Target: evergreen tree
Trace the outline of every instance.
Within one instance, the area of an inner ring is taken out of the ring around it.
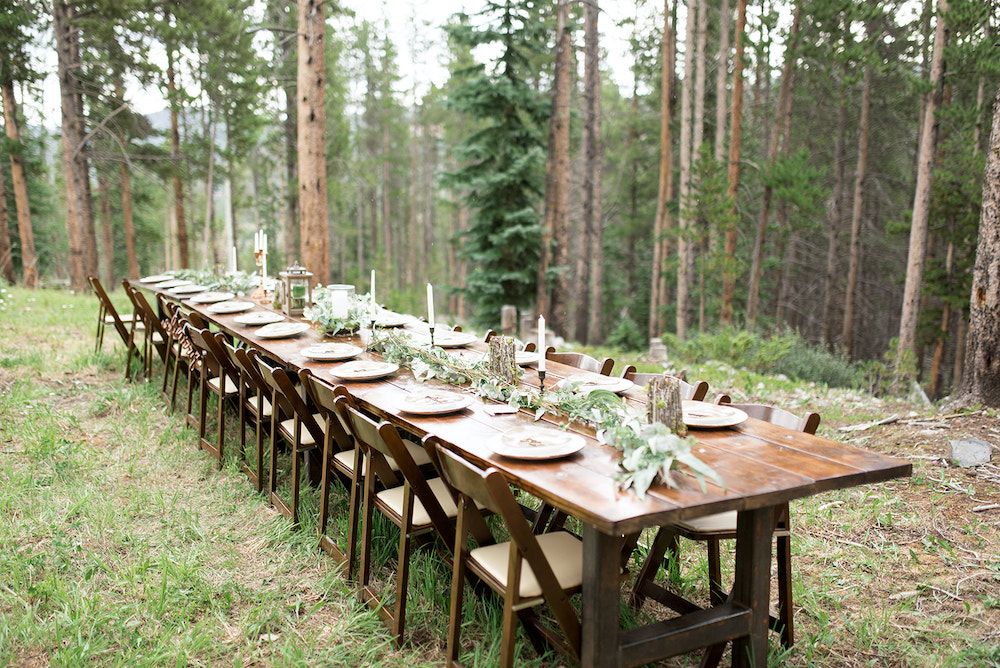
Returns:
[[[484,324],[498,324],[501,306],[509,303],[525,309],[535,296],[541,234],[539,206],[545,157],[544,130],[550,105],[528,82],[531,57],[546,47],[544,26],[532,20],[529,1],[509,0],[489,3],[480,15],[481,25],[458,25],[448,28],[453,39],[471,48],[497,44],[500,56],[488,67],[480,64],[467,71],[468,80],[451,93],[450,105],[484,124],[458,146],[460,169],[446,176],[447,183],[464,191],[464,198],[472,213],[463,251],[473,265],[462,288],[473,307],[473,316]]]

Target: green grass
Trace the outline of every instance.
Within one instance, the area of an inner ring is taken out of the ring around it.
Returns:
[[[170,414],[160,396],[158,376],[152,383],[123,382],[123,345],[109,329],[103,352],[92,351],[97,301],[90,295],[10,289],[0,294],[0,626],[0,665],[279,665],[439,665],[444,655],[451,570],[433,550],[417,549],[411,571],[406,646],[397,651],[376,615],[356,600],[355,588],[316,545],[317,490],[305,486],[301,500],[302,525],[298,529],[276,514],[251,487],[237,464],[238,433],[234,415],[227,415],[228,457],[222,468],[196,447],[196,434],[184,425],[182,411]],[[934,514],[958,496],[953,487],[971,484],[962,474],[917,462],[911,479],[823,494],[792,503],[797,645],[785,652],[772,643],[769,666],[987,666],[1000,664],[1000,640],[995,633],[1000,615],[1000,562],[995,515],[967,514],[961,524],[947,524]],[[883,417],[902,408],[858,393],[771,376],[729,363],[705,362],[678,367],[740,401],[773,401],[797,410],[818,406],[827,435],[837,436],[834,426]],[[465,594],[462,659],[470,666],[493,666],[499,655],[500,605]],[[687,597],[703,598],[707,571],[704,548],[684,542],[673,572],[659,576]],[[376,523],[376,582],[390,592],[398,534],[390,522]],[[343,544],[347,498],[342,486],[333,485],[330,534]],[[539,657],[520,633],[518,666],[564,665],[553,652]],[[663,615],[651,606],[636,614],[624,607],[626,625]],[[962,584],[957,601],[937,590],[955,592],[955,573],[975,575]],[[669,666],[697,665],[696,655],[663,662]],[[652,533],[645,536],[630,568],[634,573]],[[638,361],[641,371],[663,368]]]

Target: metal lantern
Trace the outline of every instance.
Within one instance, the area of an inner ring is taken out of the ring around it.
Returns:
[[[305,268],[300,266],[297,261],[285,270],[278,274],[283,288],[282,311],[288,316],[302,315],[304,309],[312,303],[311,286],[312,273]]]

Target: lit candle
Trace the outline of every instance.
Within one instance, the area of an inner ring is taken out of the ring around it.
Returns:
[[[432,283],[427,283],[427,297],[428,319],[429,326],[433,328],[435,324],[433,290]]]
[[[544,316],[539,315],[537,327],[537,349],[539,357],[537,367],[538,371],[546,371],[545,362],[545,321]]]
[[[370,286],[371,314],[371,319],[374,321],[377,307],[375,299],[375,270],[371,269]]]
[[[333,317],[339,319],[346,319],[349,311],[348,296],[346,292],[341,290],[336,290],[331,292],[330,296],[331,300],[331,309]]]

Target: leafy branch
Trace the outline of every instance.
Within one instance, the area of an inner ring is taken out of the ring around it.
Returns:
[[[702,489],[706,490],[705,477],[709,478],[725,489],[725,484],[719,475],[692,452],[696,439],[677,436],[660,423],[646,424],[641,419],[644,414],[631,408],[623,398],[607,390],[595,390],[585,393],[577,392],[579,383],[569,383],[543,393],[508,382],[491,373],[485,360],[470,364],[440,348],[415,345],[407,334],[385,332],[373,341],[369,349],[381,354],[385,360],[409,368],[421,382],[434,378],[456,385],[468,385],[479,396],[517,408],[534,411],[536,420],[549,413],[566,419],[564,429],[573,421],[588,424],[595,428],[598,438],[622,452],[618,480],[622,489],[633,489],[641,498],[651,485],[658,480],[671,487],[678,487],[671,472],[683,465],[694,475]]]

